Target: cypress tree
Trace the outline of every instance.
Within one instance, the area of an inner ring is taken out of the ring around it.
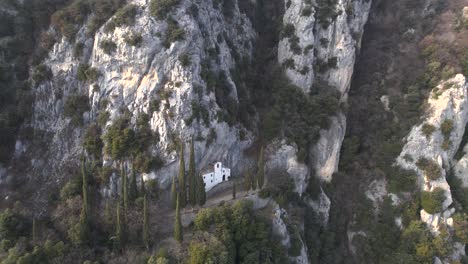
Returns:
[[[85,159],[83,155],[82,160],[81,168],[82,178],[82,194],[83,204],[82,208],[83,214],[85,219],[83,220],[87,221],[88,213],[88,202],[87,183],[87,174],[85,164]]]
[[[32,242],[35,243],[36,241],[36,222],[35,218],[33,218],[32,225]]]
[[[127,177],[124,165],[122,163],[122,193],[123,209],[124,219],[124,223],[127,223],[128,203],[128,188]]]
[[[130,201],[134,201],[138,196],[137,182],[136,177],[136,173],[135,168],[132,168],[132,172],[130,182],[129,193],[128,197],[129,196]]]
[[[197,192],[199,197],[198,199],[198,203],[201,207],[202,206],[205,204],[206,200],[206,194],[205,187],[202,175],[200,173],[197,178],[198,178],[198,192]]]
[[[185,174],[185,169],[184,152],[184,148],[182,143],[181,146],[180,155],[179,174],[178,180],[179,182],[179,202],[181,207],[184,208],[186,203],[186,193]]]
[[[250,174],[251,186],[253,191],[254,189],[254,192],[257,188],[257,179],[256,175],[252,174]]]
[[[87,173],[85,165],[85,159],[83,155],[82,160],[81,170],[82,174],[82,208],[78,225],[78,230],[77,230],[80,242],[84,242],[87,240],[88,236],[89,227],[88,222],[88,202],[87,181]]]
[[[106,225],[111,225],[112,219],[111,213],[110,212],[109,201],[110,200],[106,199],[104,211],[104,220]]]
[[[147,196],[145,193],[144,197],[143,210],[143,242],[146,248],[149,249],[150,241],[149,232],[149,228],[148,209],[147,200]]]
[[[143,175],[141,175],[141,194],[144,195],[146,194],[145,183],[144,178],[143,180]]]
[[[264,156],[264,148],[262,147],[260,151],[259,159],[258,164],[257,176],[258,186],[260,190],[263,186],[264,184],[265,168],[264,170],[265,165]]]
[[[232,198],[235,199],[236,199],[236,184],[237,183],[233,182],[232,191]]]
[[[180,199],[179,201],[180,196],[178,195],[177,194],[176,210],[174,230],[174,239],[180,243],[183,241],[183,233],[181,221],[180,210]]]
[[[116,214],[116,224],[115,239],[115,243],[117,247],[119,247],[123,245],[124,241],[123,232],[123,227],[120,218],[120,203],[117,203]]]
[[[252,184],[251,176],[250,171],[251,170],[247,170],[247,171],[244,176],[243,182],[244,184],[244,188],[247,193],[248,193],[251,188]]]
[[[177,193],[176,178],[174,175],[173,177],[171,191],[171,198],[172,208],[175,209],[176,209],[176,205],[177,201],[176,201],[178,196]]]
[[[196,203],[196,191],[197,193],[196,186],[196,181],[195,166],[194,146],[194,142],[192,137],[190,148],[189,164],[188,175],[188,180],[189,200],[190,203],[193,207]]]

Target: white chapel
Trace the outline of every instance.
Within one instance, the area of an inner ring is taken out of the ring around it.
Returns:
[[[215,162],[213,171],[209,171],[202,174],[203,179],[205,186],[205,191],[209,191],[211,189],[216,185],[222,182],[227,181],[229,180],[231,176],[231,172],[230,168],[223,167],[221,162]]]

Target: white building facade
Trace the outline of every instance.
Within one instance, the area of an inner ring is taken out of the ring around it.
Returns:
[[[229,180],[231,176],[231,172],[230,168],[223,167],[221,162],[218,162],[214,164],[214,170],[211,172],[205,173],[202,175],[205,186],[205,191],[209,191],[210,190],[216,185],[225,181]]]

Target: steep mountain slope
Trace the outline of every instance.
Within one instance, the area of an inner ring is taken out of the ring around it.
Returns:
[[[1,116],[23,112],[18,123],[9,117],[0,119],[1,145],[0,184],[3,208],[11,207],[0,216],[0,227],[11,218],[17,225],[3,235],[0,257],[11,261],[43,258],[45,262],[164,263],[171,261],[196,263],[417,263],[463,261],[466,238],[466,154],[462,151],[466,142],[466,41],[468,16],[461,11],[468,1],[410,0],[383,1],[357,0],[69,0],[32,0],[22,3],[9,1],[0,6],[1,12],[18,15],[29,6],[51,6],[35,9],[23,17],[42,22],[27,35],[34,40],[28,51],[2,61],[14,74],[1,79],[19,95],[1,94],[9,106],[0,108]],[[233,170],[231,182],[221,184],[205,195],[197,174],[217,160]],[[11,84],[26,80],[31,87],[24,94]],[[12,33],[0,27],[1,42],[7,43]],[[30,70],[22,77],[15,63]],[[37,243],[36,236],[53,243]],[[2,46],[2,53],[12,47]],[[161,248],[169,251],[155,254]]]

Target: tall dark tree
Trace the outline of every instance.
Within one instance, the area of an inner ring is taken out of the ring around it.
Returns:
[[[189,202],[193,207],[196,203],[196,191],[197,193],[196,186],[197,176],[195,170],[196,172],[195,164],[194,143],[193,137],[190,146],[189,166],[188,173],[188,186]]]
[[[181,221],[180,210],[180,197],[181,196],[177,195],[176,210],[175,220],[174,231],[174,239],[180,243],[183,241],[183,233]]]
[[[172,208],[175,209],[176,209],[177,199],[178,195],[177,190],[176,178],[177,177],[173,176],[171,190],[171,198]]]
[[[123,214],[124,218],[123,219],[125,224],[127,223],[128,209],[128,185],[127,176],[124,163],[123,165],[122,163],[122,175],[121,173],[122,180],[121,184],[122,184],[121,188],[122,194],[123,210]]]
[[[257,167],[258,165],[257,172],[257,177],[258,187],[259,189],[263,188],[264,183],[265,171],[265,167],[264,152],[264,148],[262,147],[260,151],[259,159],[258,162]]]
[[[253,174],[250,174],[251,186],[252,190],[256,191],[255,190],[257,189],[257,176]]]
[[[110,210],[109,201],[110,200],[106,199],[104,211],[104,221],[106,225],[111,225],[112,223],[112,218]]]
[[[236,184],[233,180],[232,187],[232,198],[235,199],[236,199]]]
[[[197,205],[198,203],[201,207],[202,206],[205,204],[206,200],[206,195],[205,186],[202,175],[200,173],[197,177],[197,185],[196,183],[197,189]]]
[[[179,188],[179,202],[180,207],[184,208],[186,204],[186,190],[185,171],[184,151],[183,143],[182,145],[181,143],[180,155],[179,174],[178,178]]]
[[[81,238],[80,241],[84,242],[87,240],[89,232],[89,211],[88,207],[89,203],[88,198],[88,187],[87,189],[88,182],[87,177],[86,162],[84,157],[83,155],[81,168],[82,174],[82,209],[80,215],[80,219],[78,225],[80,225],[78,233],[79,233]]]
[[[120,247],[124,245],[124,228],[122,222],[121,223],[120,203],[117,203],[116,214],[116,229],[115,233],[114,242],[116,247]]]
[[[141,179],[141,193],[142,195],[146,194],[145,182],[142,174]]]
[[[136,171],[134,167],[133,167],[130,181],[129,192],[128,194],[130,201],[134,201],[138,196],[137,182],[136,175]]]
[[[149,229],[149,225],[148,206],[147,196],[145,193],[144,197],[143,210],[143,242],[146,248],[149,249],[150,243]]]
[[[31,238],[33,243],[35,243],[37,239],[36,232],[37,231],[36,228],[36,222],[35,218],[33,218],[32,225],[32,231]]]
[[[250,170],[247,170],[247,171],[244,176],[243,182],[244,184],[244,188],[246,192],[249,192],[250,188],[251,190],[252,184],[252,178]]]

